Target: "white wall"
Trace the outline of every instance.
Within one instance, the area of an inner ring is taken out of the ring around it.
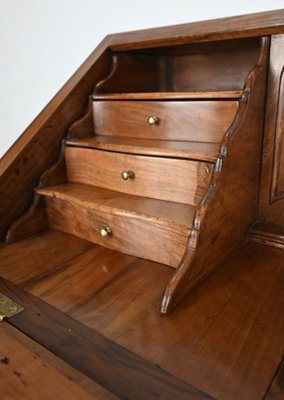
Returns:
[[[284,0],[174,0],[22,0],[0,0],[0,86],[1,90],[0,103],[0,157],[5,152],[92,51],[106,34],[110,33],[175,24],[281,8],[284,6]]]

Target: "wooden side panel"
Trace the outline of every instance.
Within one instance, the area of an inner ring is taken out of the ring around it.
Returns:
[[[7,322],[1,323],[0,336],[1,345],[0,352],[1,395],[1,399],[26,400],[49,400],[52,398],[64,400],[91,400],[95,398],[98,400],[114,400],[118,398],[94,382],[84,384],[85,377],[77,371],[69,366],[11,326]],[[59,370],[59,368],[64,369],[64,372]]]
[[[67,176],[69,181],[91,185],[134,195],[194,205],[198,203],[208,186],[212,171],[212,165],[204,163],[185,160],[178,160],[153,157],[132,155],[89,149],[70,147],[66,147]],[[121,174],[124,171],[133,171],[134,177],[127,180],[122,179]]]
[[[188,47],[190,54],[176,55],[171,59],[172,85],[174,91],[189,90],[187,91],[202,90],[208,91],[215,90],[239,90],[243,89],[246,78],[256,63],[259,50],[259,39],[246,40],[230,41],[190,45]]]
[[[94,125],[95,133],[99,135],[126,136],[149,139],[168,140],[178,140],[204,142],[220,143],[226,131],[232,123],[238,107],[238,101],[168,101],[164,102],[150,101],[93,101],[94,117]],[[158,123],[154,125],[149,125],[147,121],[150,116],[154,116],[158,118]]]
[[[263,158],[260,199],[260,218],[264,221],[284,227],[284,35],[277,35],[272,37],[271,42],[271,52],[269,73],[266,120],[265,129]]]
[[[157,366],[127,350],[53,307],[18,288],[5,280],[0,279],[0,290],[8,296],[12,297],[26,308],[26,311],[10,320],[11,324],[16,327],[51,351],[55,352],[58,356],[121,399],[154,400],[158,398],[162,400],[209,400],[213,398],[207,395]]]
[[[119,93],[152,91],[157,92],[161,90],[166,90],[163,86],[164,82],[164,76],[165,72],[163,66],[163,58],[156,55],[148,56],[129,56],[121,54],[117,54],[112,56],[112,67],[107,71],[107,75],[96,85],[95,92],[98,93]]]
[[[216,165],[209,188],[197,210],[193,224],[195,229],[191,231],[187,250],[175,274],[165,291],[161,307],[161,313],[167,313],[185,297],[188,292],[196,286],[226,258],[231,252],[245,241],[249,228],[255,221],[257,216],[263,129],[263,119],[266,89],[266,78],[269,43],[268,38],[263,38],[263,44],[259,62],[248,78],[246,84],[248,96],[243,98],[238,115],[233,125],[227,133],[221,147],[221,154]]]
[[[100,245],[129,254],[159,262],[173,267],[177,267],[185,250],[189,234],[189,228],[155,220],[136,216],[131,217],[120,215],[113,211],[109,212],[97,211],[81,204],[61,200],[53,198],[46,198],[48,220],[50,228],[73,234],[79,237]],[[111,228],[111,235],[104,238],[100,236],[100,228],[107,227]]]

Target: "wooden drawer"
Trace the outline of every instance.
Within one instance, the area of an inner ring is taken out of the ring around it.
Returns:
[[[66,147],[65,151],[68,181],[87,184],[134,195],[194,205],[197,205],[208,186],[211,175],[213,164],[194,161],[172,159],[116,153],[112,152],[90,149],[71,147]],[[131,171],[134,176],[124,181],[121,175],[125,171]]]
[[[150,139],[192,141],[219,143],[232,122],[236,113],[238,105],[238,100],[190,101],[114,101],[93,101],[93,107],[94,125],[95,133],[99,135],[126,136]],[[149,117],[157,117],[156,123],[150,125]]]
[[[129,216],[122,212],[111,210],[107,212],[90,207],[84,206],[80,203],[70,202],[55,198],[47,197],[46,199],[48,220],[50,228],[73,234],[97,244],[128,254],[159,262],[176,268],[178,265],[186,247],[190,228],[186,226],[143,215]],[[111,232],[110,236],[102,237],[99,230],[104,227],[111,227]]]

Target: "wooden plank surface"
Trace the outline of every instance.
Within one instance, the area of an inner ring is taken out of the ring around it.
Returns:
[[[50,258],[46,258],[47,267],[42,264],[42,271],[36,268],[34,279],[29,278],[35,263],[26,263],[21,270],[22,287],[112,340],[166,370],[172,374],[216,398],[223,400],[259,400],[263,397],[275,375],[284,352],[283,290],[284,270],[283,250],[250,243],[235,254],[197,289],[191,295],[183,306],[169,317],[161,318],[159,314],[159,304],[162,292],[172,273],[171,269],[155,263],[120,254],[110,250],[94,246],[85,252],[53,269]],[[15,253],[9,266],[7,260],[3,276],[16,280],[16,274],[23,260],[18,243],[7,246],[5,257]],[[22,241],[23,248],[29,246],[29,251],[38,259],[43,250],[37,240]],[[42,237],[47,254],[52,245],[51,235],[50,242]],[[24,279],[26,273],[28,280]]]
[[[110,47],[116,51],[121,51],[133,49],[140,49],[148,47],[167,46],[188,43],[213,41],[216,40],[233,39],[245,37],[250,37],[261,36],[280,33],[284,33],[283,19],[284,21],[284,9],[270,11],[210,20],[170,26],[141,30],[139,31],[125,32],[111,36],[111,40]]]
[[[251,239],[256,242],[279,248],[284,249],[284,228],[278,225],[273,224],[269,223],[257,223],[252,229],[249,234]]]
[[[8,276],[10,280],[17,284],[22,284],[27,281],[36,279],[35,277],[47,274],[53,272],[64,263],[81,254],[93,246],[93,244],[84,240],[60,232],[48,230],[37,236],[16,242],[10,245],[0,244],[0,275],[4,277]]]
[[[113,152],[75,147],[65,147],[67,178],[69,182],[79,183],[90,185],[133,195],[167,201],[194,205],[198,204],[207,188],[212,174],[212,165],[207,165],[201,162],[188,160],[180,160],[130,154],[118,154]],[[126,180],[122,179],[121,174],[125,171],[131,171],[133,174],[133,178]]]
[[[70,146],[92,148],[124,153],[158,156],[162,156],[178,158],[186,158],[209,162],[215,162],[220,150],[220,145],[215,143],[202,142],[170,141],[157,140],[126,137],[110,136],[97,135],[89,138],[71,139],[66,139],[65,142]]]
[[[88,208],[96,211],[109,213],[113,212],[119,215],[131,218],[135,217],[149,220],[150,221],[156,221],[161,224],[170,222],[173,226],[178,226],[191,227],[196,207],[190,205],[164,201],[121,193],[121,192],[109,190],[98,187],[77,183],[66,183],[64,184],[37,189],[37,193],[52,199],[54,198],[79,205],[82,208]]]
[[[0,352],[1,400],[49,400],[53,398],[63,400],[89,400],[93,399],[102,400],[114,400],[118,398],[74,369],[51,353],[4,321],[0,326],[0,339],[1,343]]]
[[[95,94],[91,96],[92,100],[140,100],[144,99],[147,100],[152,100],[159,99],[157,100],[192,99],[240,99],[243,93],[242,91],[213,91],[193,92],[187,91],[189,92],[158,92],[152,93],[148,92],[142,93],[121,93],[99,94]]]
[[[194,141],[220,143],[225,133],[232,123],[236,115],[239,103],[235,98],[229,101],[221,100],[204,100],[200,101],[196,100],[188,101],[153,101],[139,100],[123,101],[119,100],[105,101],[93,101],[94,132],[99,135],[122,136],[135,137],[148,139]],[[153,116],[157,118],[157,122],[151,126],[148,122],[148,117]]]
[[[46,303],[22,290],[0,277],[0,291],[24,305],[25,311],[9,320],[10,324],[29,336],[82,372],[119,397],[138,400],[153,399],[182,399],[186,400],[195,399],[208,399],[212,398],[171,375],[157,366],[141,358],[111,341]]]

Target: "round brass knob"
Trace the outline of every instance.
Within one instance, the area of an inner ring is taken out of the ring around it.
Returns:
[[[111,235],[112,231],[111,228],[107,227],[101,227],[99,233],[100,231],[100,236],[104,238]]]
[[[125,180],[131,179],[134,178],[134,173],[131,171],[123,171],[121,174],[122,179]]]
[[[153,125],[157,125],[159,122],[159,118],[156,116],[149,116],[147,120],[148,124],[152,126]]]

